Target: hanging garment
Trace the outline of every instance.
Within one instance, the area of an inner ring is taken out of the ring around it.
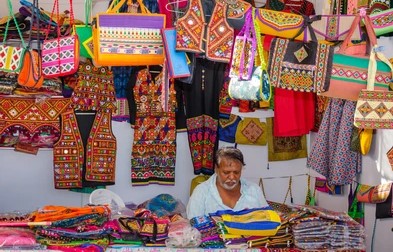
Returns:
[[[97,110],[104,105],[112,104],[112,109],[116,106],[114,105],[115,99],[115,90],[112,71],[111,71],[106,67],[95,67],[90,60],[86,60],[86,62],[79,64],[78,72],[78,82],[76,85],[71,97],[72,101],[72,107],[76,110],[86,111],[91,110]]]
[[[198,53],[205,53],[207,58],[214,61],[229,63],[231,56],[234,37],[234,29],[227,23],[227,16],[232,18],[236,17],[240,18],[251,5],[243,1],[237,1],[233,4],[229,4],[224,0],[215,0],[215,6],[212,13],[209,13],[209,2],[200,0],[191,0],[187,11],[184,16],[178,19],[176,27],[176,50]],[[210,21],[205,19],[209,16],[211,16]],[[205,37],[206,33],[206,43],[204,43]]]
[[[52,148],[53,144],[59,139],[60,133],[60,123],[59,118],[61,113],[70,107],[71,100],[67,98],[50,98],[41,100],[33,98],[5,97],[0,98],[0,135],[2,136],[0,139],[0,145],[5,146],[10,139],[15,137],[19,143],[28,144],[35,147],[41,147]]]
[[[134,138],[132,147],[131,170],[131,181],[133,185],[146,185],[151,184],[174,185],[175,181],[176,140],[176,125],[175,120],[176,98],[173,82],[168,85],[166,83],[163,72],[153,80],[151,75],[147,68],[138,72],[135,85],[133,89],[134,97],[136,105],[136,114],[134,132]],[[166,106],[163,106],[162,100],[165,95],[163,94],[167,94]]]
[[[182,90],[185,104],[187,131],[190,149],[195,175],[201,174],[210,175],[214,173],[214,155],[218,145],[218,137],[217,137],[219,113],[219,95],[225,79],[225,72],[227,64],[217,62],[213,62],[206,59],[197,58],[193,81],[191,85],[187,84],[182,84]]]
[[[327,178],[328,185],[341,185],[350,184],[356,175],[356,174],[361,172],[362,162],[362,154],[350,150],[350,141],[352,129],[354,113],[356,105],[356,102],[340,99],[332,98],[326,110],[321,124],[315,140],[312,147],[310,155],[307,162],[307,166],[310,167]]]
[[[61,115],[61,135],[59,141],[53,146],[54,164],[54,180],[56,189],[72,189],[81,188],[86,186],[113,185],[115,181],[116,149],[116,139],[112,132],[111,125],[111,116],[112,110],[109,108],[101,108],[96,113],[92,124],[87,134],[82,135],[81,132],[85,133],[87,130],[80,130],[81,123],[78,120],[73,110],[69,110]]]
[[[299,92],[291,90],[287,90],[280,88],[275,88],[274,91],[274,123],[273,133],[275,137],[279,136],[283,137],[294,136],[300,136],[308,134],[314,127],[315,119],[316,94],[311,92]]]

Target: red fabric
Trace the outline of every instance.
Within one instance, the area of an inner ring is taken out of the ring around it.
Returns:
[[[165,15],[166,17],[166,21],[165,28],[172,28],[173,26],[172,16],[172,12],[167,9],[166,6],[168,4],[169,0],[160,0],[159,2],[158,0],[159,10],[160,13]]]
[[[300,92],[278,88],[275,88],[274,107],[274,124],[273,135],[276,137],[295,136],[299,136],[307,134],[314,128],[315,116],[315,104],[316,94],[309,92]]]

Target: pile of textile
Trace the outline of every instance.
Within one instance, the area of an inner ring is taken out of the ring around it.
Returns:
[[[292,220],[293,225],[292,228],[295,247],[303,249],[350,249],[365,250],[365,231],[364,227],[355,221],[345,213],[330,211],[318,207],[304,206],[299,206],[297,211],[302,211],[307,214]]]
[[[97,249],[91,249],[91,251],[100,250],[100,247],[106,247],[109,243],[109,235],[113,232],[114,227],[111,221],[109,221],[110,213],[110,209],[106,206],[89,206],[77,207],[55,206],[45,206],[32,213],[32,220],[37,223],[42,222],[47,222],[47,225],[35,228],[35,234],[38,242],[52,249],[63,249],[68,247],[89,246],[97,246]]]

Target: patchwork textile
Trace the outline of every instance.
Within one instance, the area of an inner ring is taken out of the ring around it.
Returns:
[[[33,145],[39,147],[46,147],[51,148],[55,142],[59,139],[60,133],[60,126],[59,117],[62,112],[69,108],[71,101],[67,98],[54,98],[39,100],[31,98],[5,97],[0,98],[0,134],[4,135],[13,136],[17,135],[19,142]]]
[[[73,110],[69,110],[62,114],[62,126],[60,140],[54,146],[53,152],[54,170],[54,181],[56,189],[71,189],[82,188],[84,185],[84,181],[91,181],[101,185],[110,185],[115,183],[116,147],[116,139],[111,130],[111,116],[112,112],[110,108],[102,108],[96,112],[93,124],[87,139],[87,144],[83,141],[76,116]]]
[[[320,127],[309,157],[307,163],[307,165],[327,178],[328,185],[339,185],[350,184],[358,172],[361,172],[362,162],[362,154],[350,150],[350,141],[352,130],[353,118],[356,102],[340,99],[332,98],[326,110]]]
[[[134,138],[132,147],[131,168],[131,181],[133,185],[146,185],[150,184],[173,185],[175,181],[176,140],[176,127],[175,120],[176,96],[173,83],[172,81],[169,86],[167,109],[162,106],[163,93],[166,88],[165,79],[161,76],[165,73],[161,73],[154,81],[151,75],[146,68],[138,72],[136,83],[133,89],[136,106],[136,117],[134,131]]]

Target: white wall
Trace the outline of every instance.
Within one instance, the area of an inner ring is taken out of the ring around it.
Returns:
[[[78,206],[88,203],[88,195],[62,190],[54,190],[53,181],[52,150],[40,150],[37,156],[16,152],[11,149],[0,149],[0,212],[19,210],[30,211],[44,205],[67,205]],[[133,187],[130,182],[130,160],[133,131],[127,123],[113,122],[113,130],[118,142],[116,173],[116,185],[107,188],[120,195],[125,202],[139,203],[160,193],[169,193],[186,204],[188,200],[189,184],[194,175],[190,155],[186,133],[177,133],[176,184],[173,186],[160,186],[156,185]],[[314,177],[316,173],[306,168],[306,158],[283,162],[271,162],[267,170],[267,146],[237,146],[243,151],[247,165],[244,171],[244,177],[256,182],[262,177],[276,177],[285,176],[285,178],[265,179],[264,183],[267,199],[280,202],[284,199],[288,183],[287,176],[307,173],[310,172]],[[393,180],[393,173],[387,162],[385,153],[393,144],[393,132],[389,130],[378,130],[375,135],[373,145],[369,155],[363,158],[363,173],[358,177],[359,182],[367,184],[380,184],[386,179]],[[374,251],[379,252],[391,251],[393,244],[392,235],[393,219],[378,221],[375,237]],[[347,211],[347,196],[332,196],[317,192],[317,202],[319,206],[336,211]],[[305,176],[293,177],[294,203],[304,203],[307,181]],[[370,247],[375,213],[375,206],[366,204],[366,215],[367,251],[371,251]],[[74,0],[74,9],[76,18],[84,20],[84,0]],[[93,13],[105,11],[108,0],[93,0]],[[388,57],[393,57],[392,39],[383,39],[382,43],[391,47],[385,52]],[[242,116],[265,118],[264,117],[272,116],[272,112],[258,112]],[[46,10],[51,10],[53,0],[40,0],[40,6]],[[66,9],[68,5],[68,0],[60,0],[60,11]],[[3,4],[4,8],[0,8],[0,17],[7,15],[7,9]],[[18,0],[12,0],[15,12],[20,7]],[[315,6],[320,6],[322,0],[313,0]],[[344,188],[346,194],[349,188]]]

